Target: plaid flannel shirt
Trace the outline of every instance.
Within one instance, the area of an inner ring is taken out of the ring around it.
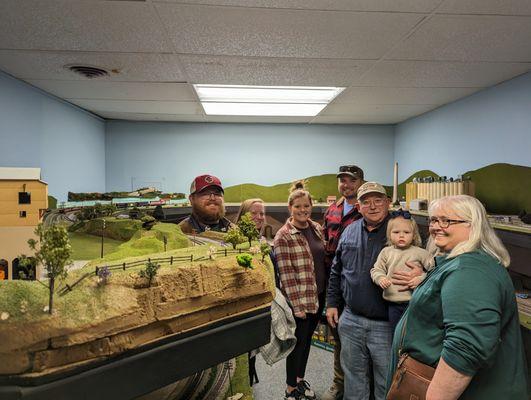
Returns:
[[[275,297],[271,305],[271,315],[272,319],[271,326],[270,342],[260,348],[260,353],[268,365],[272,365],[289,355],[295,346],[297,340],[295,335],[296,323],[291,309],[281,291],[277,288]]]
[[[341,197],[337,202],[331,204],[327,210],[324,217],[323,231],[324,239],[326,244],[325,249],[325,264],[328,269],[330,268],[334,257],[341,234],[348,225],[362,217],[356,207],[352,208],[347,215],[343,215],[345,198]]]
[[[285,224],[277,233],[274,240],[274,250],[279,272],[282,290],[289,302],[294,312],[317,313],[318,309],[318,298],[313,259],[309,245],[303,234],[288,220]],[[310,225],[320,239],[322,240],[322,230],[321,226],[313,221],[309,220]]]

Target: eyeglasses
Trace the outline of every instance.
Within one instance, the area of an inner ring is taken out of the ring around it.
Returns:
[[[201,197],[209,197],[213,196],[218,198],[223,197],[223,193],[218,191],[203,191],[196,194]]]
[[[430,226],[434,225],[437,222],[440,228],[447,229],[450,225],[464,223],[468,223],[469,221],[464,220],[460,220],[450,219],[443,217],[439,218],[435,217],[430,217],[428,221]]]
[[[382,198],[376,198],[372,200],[367,199],[367,200],[360,201],[361,208],[362,207],[367,208],[374,204],[375,207],[379,207],[383,205],[386,201],[386,199]]]

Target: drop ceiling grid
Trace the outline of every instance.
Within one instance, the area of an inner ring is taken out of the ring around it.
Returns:
[[[153,2],[164,3],[177,3],[195,5],[226,6],[229,7],[282,9],[303,10],[338,11],[379,12],[408,12],[425,13],[429,12],[439,4],[442,0],[156,0]]]
[[[337,123],[385,123],[393,123],[462,97],[530,70],[531,49],[524,42],[531,32],[529,18],[499,16],[531,13],[527,7],[529,0],[507,0],[502,3],[492,0],[428,0],[198,0],[135,2],[49,0],[24,2],[7,0],[0,3],[0,69],[107,118],[134,119],[213,121],[218,122],[292,122]],[[269,118],[205,116],[189,83],[325,86],[346,86],[346,90],[317,118]],[[118,71],[102,81],[86,81],[62,67],[72,63],[90,64]],[[419,24],[429,14],[429,19]]]

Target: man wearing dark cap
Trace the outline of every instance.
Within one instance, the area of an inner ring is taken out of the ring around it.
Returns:
[[[340,167],[337,175],[338,181],[338,191],[342,197],[334,203],[330,205],[325,214],[323,228],[324,236],[326,245],[325,250],[325,265],[328,276],[340,236],[344,229],[353,222],[362,217],[355,206],[358,188],[364,183],[364,173],[362,169],[355,165],[345,165]],[[344,374],[341,366],[340,359],[341,343],[336,329],[332,327],[332,333],[336,342],[334,349],[334,375],[333,382],[329,389],[325,392],[321,398],[323,400],[338,400],[343,398]]]
[[[197,233],[201,233],[209,230],[221,232],[226,232],[232,224],[229,220],[224,217],[225,213],[224,202],[224,191],[220,179],[212,175],[207,174],[198,176],[194,179],[191,185],[189,198],[192,208],[192,214],[179,224],[183,232],[187,234]]]

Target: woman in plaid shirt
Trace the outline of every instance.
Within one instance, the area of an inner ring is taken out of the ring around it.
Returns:
[[[302,182],[298,182],[294,186],[288,200],[288,208],[291,216],[284,225],[277,233],[274,240],[274,250],[280,276],[281,288],[293,311],[296,323],[296,330],[297,344],[286,360],[287,386],[285,396],[286,400],[308,399],[312,400],[316,398],[307,381],[303,380],[310,349],[312,335],[317,325],[325,303],[326,276],[324,262],[324,244],[321,226],[310,219],[312,207],[312,201],[309,192],[305,190]]]

